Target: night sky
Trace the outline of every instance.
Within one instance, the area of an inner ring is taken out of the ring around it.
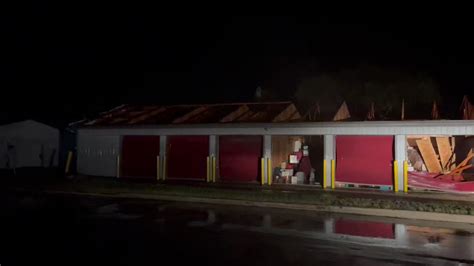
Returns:
[[[471,17],[457,11],[438,13],[425,10],[420,12],[395,11],[391,9],[355,11],[327,10],[318,9],[310,14],[294,16],[232,16],[224,12],[200,11],[193,9],[186,11],[164,7],[109,6],[72,4],[60,6],[39,2],[33,5],[22,7],[21,12],[1,12],[0,31],[4,43],[0,65],[0,81],[3,92],[0,119],[3,123],[26,118],[36,119],[60,127],[70,122],[123,103],[155,103],[159,104],[246,101],[252,100],[256,87],[273,88],[281,99],[291,99],[302,76],[354,66],[363,63],[392,67],[405,71],[426,73],[436,79],[441,87],[442,102],[441,109],[447,116],[456,114],[463,94],[472,94],[473,46]]]

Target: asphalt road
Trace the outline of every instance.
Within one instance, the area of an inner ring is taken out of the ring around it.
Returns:
[[[0,198],[0,233],[1,239],[0,262],[1,266],[16,265],[179,265],[364,265],[474,265],[474,226],[444,223],[426,223],[407,220],[388,220],[379,218],[335,215],[278,209],[270,209],[152,201],[131,199],[99,198],[59,195],[1,193]]]

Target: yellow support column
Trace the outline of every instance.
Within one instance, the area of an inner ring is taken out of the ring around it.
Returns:
[[[216,180],[216,157],[213,156],[212,159],[212,182],[214,182],[215,184]]]
[[[157,156],[156,159],[156,168],[157,172],[156,173],[156,177],[158,181],[161,179],[160,174],[160,156]]]
[[[403,170],[404,176],[404,189],[403,189],[406,194],[408,191],[408,163],[405,159],[404,164]]]
[[[272,176],[273,178],[272,171],[272,163],[270,158],[268,158],[267,161],[267,167],[268,181],[268,185],[272,185]]]
[[[327,175],[327,160],[323,160],[323,179],[322,177],[323,185],[323,189],[326,189],[327,187],[327,183],[326,179]]]
[[[331,188],[334,189],[335,189],[335,160],[331,160]]]
[[[65,174],[68,174],[69,172],[70,165],[72,160],[72,155],[73,155],[72,151],[69,151],[68,153],[66,165],[65,170]]]
[[[207,156],[206,161],[207,161],[206,166],[206,182],[210,182],[210,158],[211,157]]]
[[[263,158],[261,158],[261,185],[264,185],[265,169],[265,159]]]
[[[395,160],[393,162],[394,179],[394,191],[397,192],[398,192],[398,162],[399,161]]]

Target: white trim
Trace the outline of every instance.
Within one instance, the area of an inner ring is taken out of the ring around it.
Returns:
[[[89,127],[79,128],[78,133],[86,135],[127,135],[131,134],[136,135],[328,135],[326,134],[335,135],[474,135],[474,120],[447,120],[445,121],[375,121],[353,122],[288,123],[280,123],[252,124],[248,123],[236,124],[215,124],[181,125],[141,126],[99,128],[101,127]]]

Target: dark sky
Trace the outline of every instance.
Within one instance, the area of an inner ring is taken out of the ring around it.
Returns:
[[[301,76],[353,66],[362,63],[377,64],[431,75],[440,83],[445,109],[456,110],[464,93],[471,93],[473,66],[473,43],[471,39],[472,25],[471,17],[458,11],[437,13],[425,10],[420,12],[395,11],[391,9],[354,11],[328,10],[317,10],[306,15],[290,16],[232,16],[223,12],[173,9],[154,7],[67,4],[61,6],[38,2],[30,6],[21,7],[20,12],[1,12],[0,32],[5,40],[0,63],[0,80],[3,93],[0,120],[4,122],[26,118],[31,118],[61,126],[66,123],[122,103],[177,103],[243,101],[251,100],[257,86],[274,89],[284,98],[291,97]]]

